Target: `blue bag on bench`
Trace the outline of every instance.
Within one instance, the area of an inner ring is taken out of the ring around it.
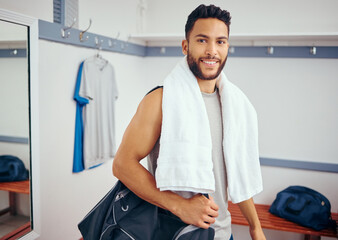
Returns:
[[[273,214],[299,224],[303,226],[311,228],[315,230],[320,230],[331,227],[335,228],[336,222],[331,219],[331,206],[329,200],[324,196],[320,193],[312,189],[306,187],[300,186],[290,186],[277,194],[277,196],[270,208],[269,211]]]
[[[9,155],[1,155],[0,158],[0,182],[5,182],[18,181],[27,180],[29,176],[28,171],[25,167],[22,161],[22,160],[17,157]]]

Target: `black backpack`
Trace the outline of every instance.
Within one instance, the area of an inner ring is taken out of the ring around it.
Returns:
[[[22,160],[17,157],[9,155],[1,155],[0,158],[0,182],[7,182],[18,181],[27,180],[29,177],[29,173],[28,171],[25,167],[22,161]]]

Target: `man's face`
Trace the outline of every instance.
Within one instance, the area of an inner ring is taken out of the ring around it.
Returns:
[[[183,53],[187,56],[189,67],[198,80],[213,80],[217,78],[221,72],[225,64],[227,57],[229,45],[228,40],[228,29],[224,22],[215,18],[209,18],[205,19],[198,19],[195,23],[188,37],[188,40],[183,40],[182,45]]]

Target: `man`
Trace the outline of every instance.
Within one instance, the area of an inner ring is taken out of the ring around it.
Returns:
[[[232,239],[231,230],[231,219],[227,207],[228,196],[227,191],[227,169],[225,165],[222,142],[222,107],[220,102],[219,91],[216,84],[227,59],[229,45],[228,40],[229,36],[230,14],[213,5],[207,6],[201,5],[189,15],[186,27],[186,39],[182,41],[182,51],[186,57],[189,68],[198,84],[201,93],[208,113],[212,143],[212,158],[215,183],[215,192],[211,194],[209,199],[200,194],[178,191],[161,191],[157,187],[157,183],[154,176],[157,165],[157,160],[162,129],[163,111],[162,104],[164,89],[159,88],[147,94],[141,102],[135,114],[126,130],[119,148],[116,154],[113,165],[113,173],[119,179],[132,191],[141,198],[171,212],[180,218],[183,222],[197,226],[205,229],[211,227],[215,228],[215,239],[220,240]],[[238,203],[243,214],[249,222],[251,238],[255,240],[266,240],[263,232],[251,197]],[[150,156],[149,171],[141,165],[140,161],[148,155]]]

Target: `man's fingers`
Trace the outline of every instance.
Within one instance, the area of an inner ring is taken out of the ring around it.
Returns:
[[[218,217],[218,211],[213,210],[215,209],[209,208],[207,212],[208,216],[215,218]]]
[[[211,224],[215,223],[215,221],[216,221],[214,217],[209,216],[205,216],[207,217],[204,217],[204,222]]]
[[[216,211],[220,210],[219,209],[218,205],[215,203],[213,197],[212,198],[209,194],[209,196],[211,203],[211,208],[215,210]]]
[[[200,223],[196,225],[196,226],[200,228],[207,229],[210,227],[210,223],[206,222],[200,222]]]

